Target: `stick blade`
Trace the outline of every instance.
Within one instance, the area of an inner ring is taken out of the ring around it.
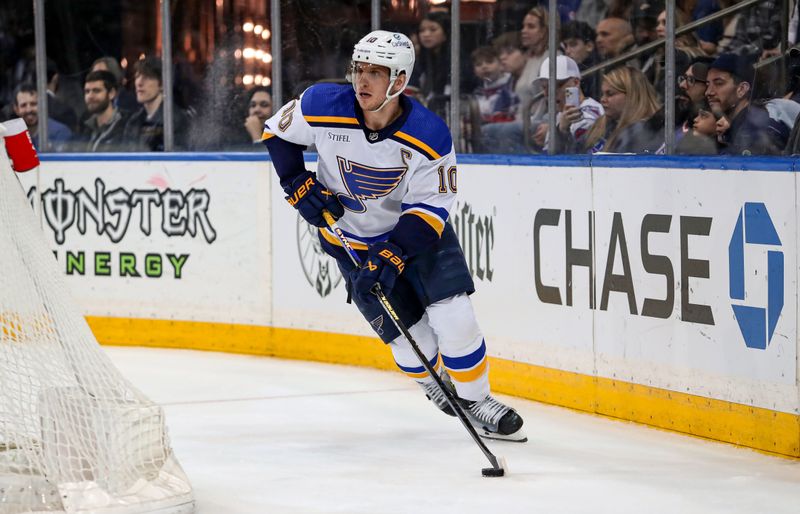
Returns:
[[[506,460],[502,457],[497,458],[498,467],[491,467],[482,469],[482,476],[487,477],[501,477],[505,476],[505,472],[507,468]]]

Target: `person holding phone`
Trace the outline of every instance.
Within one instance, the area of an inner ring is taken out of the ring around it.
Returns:
[[[597,119],[605,113],[601,104],[594,99],[584,95],[581,89],[581,74],[577,63],[570,57],[560,54],[556,59],[556,120],[559,136],[555,143],[557,153],[577,153],[582,146],[586,135]],[[547,124],[542,124],[533,136],[534,143],[541,147],[544,153],[549,150],[549,146]],[[549,95],[549,79],[550,65],[548,57],[542,63],[538,80],[546,97]]]

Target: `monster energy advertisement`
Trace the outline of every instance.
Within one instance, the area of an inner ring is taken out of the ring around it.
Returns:
[[[41,196],[34,173],[20,176],[31,204],[40,216],[45,235],[49,238],[59,267],[79,291],[85,291],[87,303],[98,302],[99,312],[130,315],[120,307],[127,306],[135,312],[145,310],[155,317],[169,317],[193,305],[227,321],[223,311],[235,316],[248,312],[224,308],[238,305],[239,297],[254,308],[243,319],[248,322],[268,315],[268,299],[254,294],[247,300],[254,278],[267,281],[269,250],[252,244],[259,229],[268,233],[268,216],[260,214],[257,194],[242,198],[241,190],[257,190],[258,168],[266,176],[269,166],[257,163],[164,162],[123,161],[91,162],[44,162],[40,182]],[[96,300],[110,294],[114,297],[112,303]]]

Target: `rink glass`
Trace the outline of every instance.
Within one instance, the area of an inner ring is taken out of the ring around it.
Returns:
[[[474,90],[482,83],[475,75],[470,53],[479,46],[491,45],[503,33],[523,29],[531,1],[515,1],[313,0],[173,0],[165,11],[159,1],[135,2],[128,0],[94,1],[8,0],[0,9],[3,78],[0,94],[5,117],[13,117],[11,90],[21,79],[32,79],[34,38],[33,3],[42,3],[46,30],[46,56],[58,65],[61,77],[57,96],[73,108],[81,121],[86,117],[81,83],[95,59],[107,55],[119,59],[124,72],[124,88],[133,95],[132,65],[143,56],[161,56],[163,39],[162,21],[169,23],[172,51],[169,57],[173,83],[172,112],[185,114],[190,122],[174,151],[262,151],[251,142],[243,127],[248,114],[247,95],[254,86],[275,88],[274,109],[316,81],[343,81],[353,44],[372,28],[403,31],[419,44],[424,18],[431,13],[456,14],[457,22],[446,29],[447,40],[432,60],[422,56],[422,46],[418,47],[418,76],[425,66],[438,82],[444,77],[446,87],[423,85],[411,91],[448,122],[459,153],[552,153],[563,146],[556,131],[556,144],[546,151],[535,140],[541,137],[541,126],[554,123],[554,114],[521,104],[514,131],[504,127],[496,143],[487,144]],[[755,102],[788,96],[798,85],[800,53],[789,55],[796,29],[789,26],[791,4],[786,0],[724,2],[667,2],[677,30],[689,23],[697,24],[683,34],[662,22],[659,34],[659,8],[642,11],[637,4],[621,15],[628,20],[640,46],[649,50],[633,57],[649,70],[663,108],[660,124],[665,153],[675,153],[676,144],[663,129],[666,122],[674,122],[676,131],[691,131],[691,117],[675,106],[675,92],[681,93],[677,78],[686,74],[685,55],[686,40],[696,39],[702,51],[715,52],[703,38],[717,41],[717,51],[723,47],[756,59],[755,82],[749,93]],[[557,8],[557,24],[548,18],[548,29],[556,34],[556,48],[548,48],[548,56],[567,48],[556,30],[576,17],[588,20],[595,30],[601,18],[591,14],[593,1],[539,3],[546,10],[550,3]],[[583,80],[601,82],[608,66],[586,68]],[[82,144],[65,145],[59,151],[83,151]],[[272,66],[276,60],[282,65],[278,85]],[[708,18],[721,9],[729,9],[718,19]],[[672,43],[664,54],[662,34]],[[280,28],[279,43],[273,33],[275,22]],[[673,7],[690,11],[686,16]],[[666,56],[675,55],[673,66]]]

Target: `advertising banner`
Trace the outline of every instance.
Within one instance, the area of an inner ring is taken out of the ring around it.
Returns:
[[[249,162],[88,160],[84,162],[56,161],[42,163],[40,176],[43,225],[52,242],[53,251],[86,314],[94,316],[150,318],[249,324],[269,324],[271,316],[270,214],[268,164]],[[19,175],[32,204],[36,204],[37,175],[33,172]]]

